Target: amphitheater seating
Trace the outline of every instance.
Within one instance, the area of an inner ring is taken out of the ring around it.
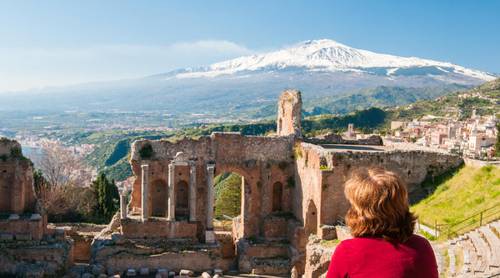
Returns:
[[[432,245],[436,254],[440,275],[444,277],[500,277],[500,220],[494,222],[443,243]]]

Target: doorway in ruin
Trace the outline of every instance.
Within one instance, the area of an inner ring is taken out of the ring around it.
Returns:
[[[8,181],[12,178],[7,168],[4,168],[6,169],[0,167],[0,212],[9,212],[11,209],[11,189],[12,191],[11,185]]]
[[[283,184],[279,182],[277,182],[273,184],[272,206],[272,211],[275,212],[282,211],[283,195]]]
[[[313,200],[309,200],[309,201],[305,217],[304,224],[306,235],[307,236],[311,234],[317,234],[318,217],[317,210],[316,206]]]
[[[242,185],[245,179],[240,175],[234,172],[224,172],[214,178],[215,201],[214,206],[214,226],[219,230],[231,230],[232,219],[241,215],[241,199]]]
[[[175,189],[176,193],[175,198],[175,216],[176,220],[189,220],[189,186],[187,182],[185,181],[179,181],[176,185]]]
[[[155,180],[152,184],[151,194],[152,202],[152,216],[159,217],[165,217],[166,215],[167,207],[168,191],[168,187],[166,182],[162,180]]]

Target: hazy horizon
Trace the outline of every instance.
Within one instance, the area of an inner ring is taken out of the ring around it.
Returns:
[[[181,68],[201,66],[241,56],[275,50],[307,40],[327,38],[357,48],[400,56],[412,56],[457,64],[466,67],[492,73],[500,73],[500,53],[495,49],[500,43],[500,37],[494,35],[500,28],[500,22],[495,13],[500,7],[500,2],[485,1],[480,4],[458,1],[420,1],[416,3],[405,3],[398,1],[370,2],[334,1],[272,1],[258,1],[251,4],[222,1],[215,1],[208,4],[201,1],[187,3],[179,1],[141,3],[132,1],[88,1],[80,3],[69,3],[61,1],[0,2],[0,77],[0,92],[15,92],[33,88],[54,87],[86,83],[144,77]]]

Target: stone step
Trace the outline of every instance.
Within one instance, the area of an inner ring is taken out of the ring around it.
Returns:
[[[489,259],[490,267],[500,267],[500,240],[495,233],[491,230],[493,228],[488,226],[484,226],[479,229],[479,231],[483,236],[485,238],[490,250],[490,257]]]
[[[451,277],[455,275],[456,273],[456,264],[457,262],[455,252],[455,245],[448,245],[448,258],[449,263],[448,267],[447,276]]]
[[[493,222],[489,224],[489,226],[494,228],[495,229],[497,234],[500,234],[500,220]]]
[[[477,258],[476,263],[474,269],[475,272],[480,272],[482,273],[487,272],[489,264],[490,253],[489,250],[488,246],[486,243],[479,234],[478,232],[474,231],[473,231],[468,234],[473,244],[473,246],[476,252]]]
[[[472,266],[471,268],[472,263],[472,259],[471,248],[470,243],[466,240],[462,240],[458,242],[458,246],[462,248],[463,256],[463,262],[462,266],[460,270],[460,275],[464,275],[469,274],[472,272]]]
[[[439,247],[439,246],[432,244],[431,246],[435,255],[438,268],[438,273],[440,274],[444,274],[445,267],[443,258],[441,253],[444,247],[442,248]]]

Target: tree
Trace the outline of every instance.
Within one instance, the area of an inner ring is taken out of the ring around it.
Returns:
[[[97,201],[96,213],[98,217],[102,217],[103,221],[109,221],[118,209],[119,205],[119,194],[114,180],[109,181],[104,173],[100,173],[97,178],[97,179],[92,182],[92,188],[96,197]]]
[[[47,141],[42,144],[42,152],[39,158],[35,159],[35,163],[40,169],[48,183],[54,187],[58,187],[67,185],[82,186],[86,186],[91,179],[92,175],[92,171],[87,167],[84,164],[81,158],[76,155],[71,149],[63,146],[60,143],[51,141]]]

